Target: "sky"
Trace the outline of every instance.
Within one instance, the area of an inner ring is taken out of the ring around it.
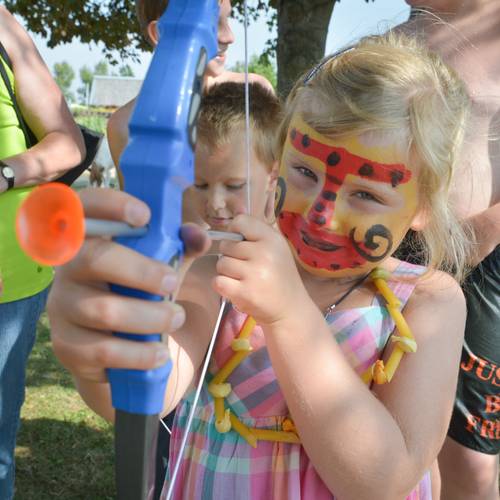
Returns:
[[[367,3],[363,0],[342,0],[336,4],[331,21],[327,40],[326,53],[332,52],[366,34],[380,32],[408,18],[409,8],[404,0],[377,0]],[[80,85],[79,76],[79,70],[82,66],[86,65],[92,68],[103,58],[101,47],[95,44],[89,45],[83,44],[78,41],[51,49],[47,47],[44,39],[37,35],[33,35],[34,42],[51,71],[55,63],[66,61],[72,65],[77,76],[73,85],[75,89]],[[269,36],[267,26],[264,20],[250,25],[248,34],[249,56],[261,53]],[[235,34],[236,41],[228,52],[227,66],[231,68],[236,62],[244,60],[244,32],[242,27],[234,20],[231,25]],[[143,78],[147,70],[151,55],[145,52],[138,63],[131,60],[123,61],[123,64],[129,64],[137,77]]]

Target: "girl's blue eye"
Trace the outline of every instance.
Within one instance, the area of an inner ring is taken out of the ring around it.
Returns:
[[[306,167],[302,166],[295,166],[294,169],[296,171],[301,175],[315,182],[318,182],[318,178],[316,174],[310,169]]]
[[[360,191],[353,193],[354,194],[352,195],[361,200],[367,201],[371,201],[379,203],[381,203],[381,201],[370,193],[365,191]]]
[[[208,188],[208,184],[206,183],[203,183],[199,184],[194,184],[194,187],[199,190],[204,190]]]

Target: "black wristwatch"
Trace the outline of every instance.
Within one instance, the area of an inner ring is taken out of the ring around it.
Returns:
[[[14,186],[15,180],[15,174],[13,168],[6,164],[0,160],[0,175],[6,180],[7,184],[7,190],[11,190]]]

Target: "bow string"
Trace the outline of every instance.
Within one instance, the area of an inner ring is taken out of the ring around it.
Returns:
[[[227,300],[225,298],[221,303],[216,322],[211,337],[198,382],[195,391],[191,407],[182,436],[177,458],[172,468],[166,496],[166,500],[171,500],[174,494],[176,482],[187,444],[190,430],[194,420],[194,417],[215,345],[217,337],[227,304]],[[251,210],[251,165],[250,161],[251,155],[250,101],[249,91],[248,50],[248,11],[247,0],[244,0],[244,64],[245,86],[245,146],[247,186],[247,213],[250,214]]]

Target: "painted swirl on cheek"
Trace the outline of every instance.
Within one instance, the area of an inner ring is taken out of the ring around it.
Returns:
[[[393,244],[393,237],[389,230],[384,226],[380,224],[377,224],[368,229],[364,237],[364,246],[372,252],[374,252],[380,248],[380,244],[375,241],[375,238],[380,238],[386,241],[385,250],[379,255],[375,255],[364,250],[361,245],[358,244],[354,236],[355,236],[356,228],[352,229],[349,236],[352,245],[356,252],[369,262],[378,262],[384,259],[391,251]]]

